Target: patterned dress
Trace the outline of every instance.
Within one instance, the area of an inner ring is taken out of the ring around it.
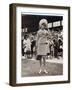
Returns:
[[[36,44],[37,48],[37,55],[47,55],[48,50],[47,49],[48,45],[47,47],[47,38],[49,34],[50,33],[46,30],[45,29],[43,30],[40,29],[37,33],[37,40]]]

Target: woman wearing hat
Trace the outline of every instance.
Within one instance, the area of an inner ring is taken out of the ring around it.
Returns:
[[[37,33],[37,40],[36,44],[37,48],[37,61],[38,59],[40,63],[40,67],[39,74],[43,71],[44,73],[48,73],[46,69],[46,62],[47,48],[47,43],[48,29],[48,23],[46,19],[41,19],[39,23],[39,29]],[[42,67],[43,64],[43,69]]]

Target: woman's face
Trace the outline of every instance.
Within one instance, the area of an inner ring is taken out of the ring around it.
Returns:
[[[41,25],[41,29],[44,30],[45,28],[45,26],[43,25]]]

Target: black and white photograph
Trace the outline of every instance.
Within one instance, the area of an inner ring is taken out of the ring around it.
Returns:
[[[66,83],[70,82],[70,8],[68,7],[56,6],[40,5],[36,5],[18,4],[12,4],[10,9],[11,11],[10,16],[11,21],[10,22],[10,36],[10,47],[11,51],[10,56],[10,84],[17,85],[36,85],[49,84]],[[12,18],[11,16],[12,14],[13,16]]]
[[[21,50],[22,48],[21,67],[21,75],[22,77],[29,76],[43,76],[47,75],[48,76],[63,75],[63,23],[62,25],[63,20],[63,16],[52,16],[46,15],[48,16],[42,15],[26,15],[22,14],[21,17],[21,41],[22,45]]]

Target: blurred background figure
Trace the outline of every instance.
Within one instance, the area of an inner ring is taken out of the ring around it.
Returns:
[[[50,40],[48,36],[47,38],[47,60],[49,58],[50,54]]]
[[[22,39],[21,43],[22,51],[22,56],[24,56],[24,46],[23,48],[24,44],[23,46],[24,36],[22,36],[22,38],[20,39]]]
[[[58,52],[59,52],[59,56],[63,57],[63,40],[60,38],[58,38],[59,47]]]
[[[27,34],[23,42],[24,48],[25,59],[26,58],[30,58],[31,52],[31,42],[28,35]]]
[[[35,52],[35,45],[36,41],[34,40],[34,36],[31,36],[31,56],[32,58]]]
[[[54,58],[54,43],[52,39],[50,39],[50,59]]]
[[[27,36],[25,34],[23,42],[23,48],[24,52],[23,50],[24,56],[23,54],[24,57],[22,58],[26,59],[26,48],[27,40]]]

